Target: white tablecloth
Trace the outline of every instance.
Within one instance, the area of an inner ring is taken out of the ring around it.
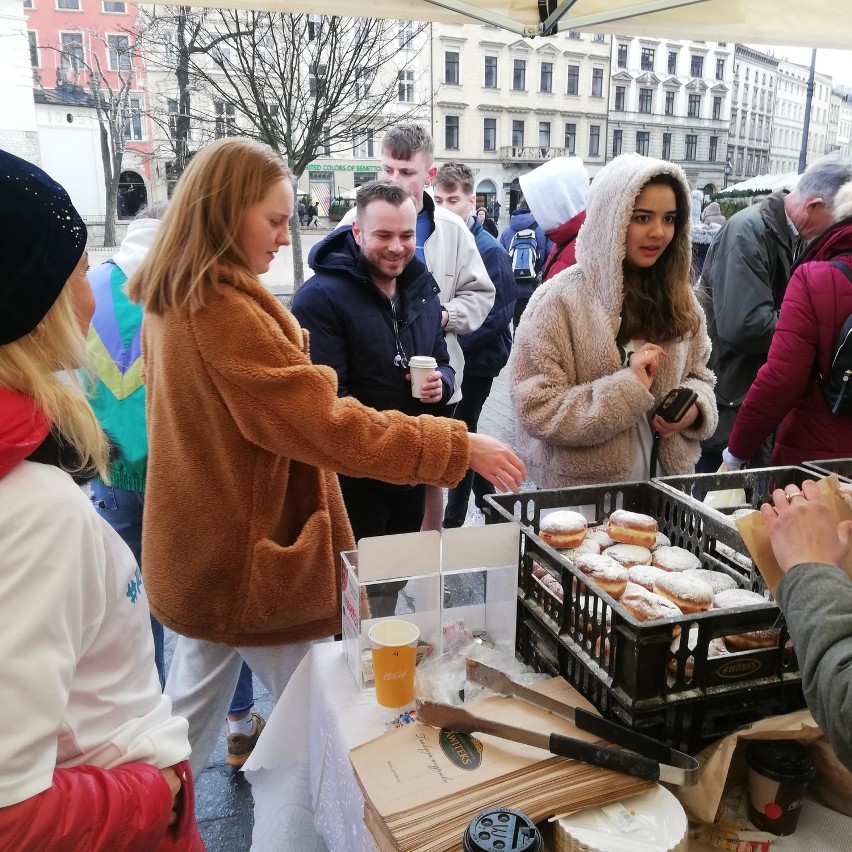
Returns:
[[[349,749],[383,734],[398,712],[378,707],[372,690],[362,691],[356,686],[339,642],[317,644],[302,661],[274,709],[254,751],[245,766],[254,796],[255,818],[252,849],[256,852],[375,852],[376,847],[363,822],[363,798],[349,760]],[[852,820],[809,800],[803,809],[796,834],[776,840],[771,847],[779,852],[852,852]],[[694,843],[689,850],[710,849]]]

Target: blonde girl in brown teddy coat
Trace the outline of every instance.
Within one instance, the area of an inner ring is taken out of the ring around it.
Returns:
[[[690,242],[690,195],[684,174],[677,165],[629,153],[613,160],[596,177],[589,193],[586,220],[577,237],[576,264],[537,290],[517,331],[511,365],[511,392],[517,415],[520,454],[540,488],[647,479],[654,429],[661,435],[658,474],[683,474],[693,471],[700,452],[699,441],[713,433],[717,420],[713,375],[706,365],[711,350],[703,313],[689,286]],[[652,414],[667,392],[682,385],[695,391],[698,399],[679,423],[671,424]]]
[[[524,479],[525,467],[508,447],[482,435],[469,435],[460,421],[369,409],[350,397],[338,398],[336,372],[310,362],[307,334],[259,280],[282,245],[287,245],[294,200],[291,175],[272,149],[247,139],[232,138],[212,143],[196,155],[178,185],[151,250],[128,283],[130,297],[144,304],[143,345],[149,454],[143,536],[145,583],[154,615],[180,635],[166,685],[176,713],[189,719],[193,772],[202,770],[216,739],[244,658],[276,700],[311,643],[341,630],[339,552],[355,546],[335,474],[453,487],[471,466],[502,490],[516,489]]]

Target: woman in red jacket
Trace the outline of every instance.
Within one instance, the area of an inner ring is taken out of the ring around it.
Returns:
[[[844,263],[852,273],[852,183],[848,183],[837,193],[834,211],[835,223],[812,242],[795,268],[787,288],[766,363],[761,368],[740,409],[723,458],[728,468],[738,468],[751,459],[764,438],[778,428],[771,460],[773,465],[796,465],[809,460],[852,456],[852,415],[832,413],[822,394],[816,376],[828,374],[839,330],[852,311],[852,282],[832,261]]]
[[[0,731],[0,850],[62,850],[203,850],[195,824],[186,720],[172,715],[170,701],[161,694],[155,667],[147,601],[139,569],[129,549],[97,513],[79,485],[107,471],[109,445],[74,375],[85,364],[85,333],[95,306],[87,278],[86,228],[64,189],[37,167],[0,150],[0,359],[0,628],[0,682],[5,706],[13,711]]]

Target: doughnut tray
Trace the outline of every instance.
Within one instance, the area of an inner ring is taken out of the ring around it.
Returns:
[[[769,597],[735,527],[726,516],[706,507],[676,487],[665,487],[654,481],[523,492],[516,495],[491,495],[484,510],[488,524],[514,518],[521,523],[516,654],[539,671],[561,675],[597,707],[603,715],[692,754],[743,724],[804,706],[799,669],[780,610]],[[685,548],[700,558],[704,568],[728,574],[742,588],[760,592],[767,598],[764,606],[718,610],[642,623],[585,575],[565,556],[537,536],[542,510],[580,507],[591,522],[601,523],[618,507],[653,516],[673,545]],[[769,630],[775,630],[770,647],[713,656],[710,651],[713,638]],[[543,568],[562,585],[563,601],[533,574]],[[782,485],[807,479],[807,470],[778,468]],[[766,487],[762,482],[751,487],[758,500]]]

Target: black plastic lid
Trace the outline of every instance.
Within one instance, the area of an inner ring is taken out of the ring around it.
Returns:
[[[506,808],[492,808],[476,815],[467,827],[463,839],[463,852],[542,852],[544,847],[542,838],[534,822],[520,811]]]
[[[746,748],[745,757],[747,763],[751,768],[770,779],[782,782],[808,783],[815,775],[815,767],[805,747],[793,740],[752,740]]]

